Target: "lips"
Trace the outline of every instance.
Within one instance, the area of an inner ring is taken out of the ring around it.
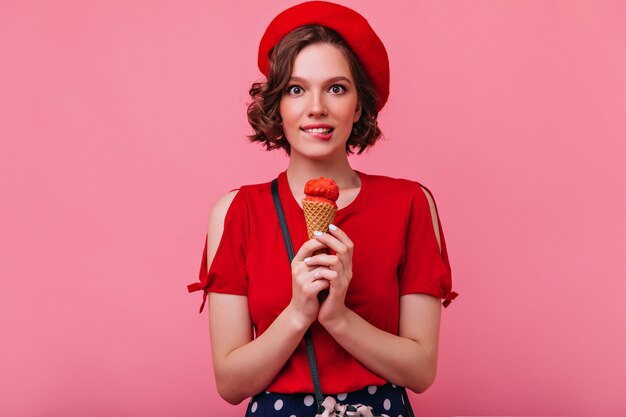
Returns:
[[[327,141],[331,139],[334,128],[332,126],[324,124],[313,124],[311,125],[306,125],[301,127],[301,130],[310,135],[318,139]]]
[[[310,133],[319,133],[326,134],[333,130],[330,128],[313,128],[311,129],[303,129],[305,132]]]

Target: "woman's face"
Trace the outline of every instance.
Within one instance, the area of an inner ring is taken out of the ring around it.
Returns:
[[[318,43],[303,48],[295,59],[290,80],[281,98],[279,111],[282,119],[283,132],[291,147],[291,158],[296,154],[313,159],[323,159],[345,153],[345,145],[351,133],[353,123],[358,121],[361,111],[355,84],[347,61],[340,49],[330,44]]]

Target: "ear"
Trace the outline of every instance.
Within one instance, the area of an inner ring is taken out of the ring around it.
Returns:
[[[361,115],[362,110],[362,106],[360,100],[357,104],[357,105],[354,116],[353,121],[355,123],[358,121]]]

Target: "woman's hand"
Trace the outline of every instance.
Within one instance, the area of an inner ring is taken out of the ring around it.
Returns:
[[[288,307],[294,310],[302,325],[306,328],[317,319],[320,308],[320,304],[318,300],[318,293],[330,287],[330,282],[322,274],[321,268],[311,268],[306,260],[310,260],[315,251],[326,248],[325,244],[315,239],[310,239],[302,245],[294,257],[291,264],[292,280],[292,298]]]
[[[334,254],[321,254],[312,256],[310,260],[306,262],[313,271],[319,272],[318,279],[327,280],[330,284],[330,291],[327,298],[322,303],[317,317],[323,327],[341,320],[346,312],[345,299],[350,282],[352,278],[352,260],[354,245],[347,235],[340,229],[333,225],[330,226],[329,234],[321,233],[315,235],[314,239],[323,244],[334,251]]]

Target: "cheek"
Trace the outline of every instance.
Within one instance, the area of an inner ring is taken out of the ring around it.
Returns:
[[[288,103],[281,103],[279,106],[279,113],[283,121],[283,125],[286,123],[290,123],[294,118],[295,112],[296,114],[296,110],[293,105],[294,104]]]
[[[346,103],[342,106],[340,110],[341,118],[344,120],[352,122],[355,117],[355,113],[357,109],[357,105],[356,101],[354,102]]]

